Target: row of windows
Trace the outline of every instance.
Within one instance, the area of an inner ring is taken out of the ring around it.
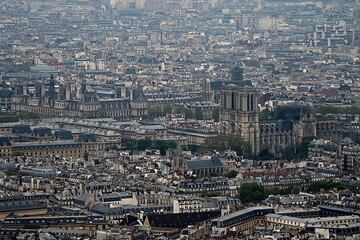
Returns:
[[[302,224],[299,222],[293,221],[280,219],[276,218],[267,218],[268,221],[278,223],[282,223],[291,225],[295,225],[299,226]]]
[[[130,116],[131,114],[131,110],[127,110],[123,111],[112,111],[106,112],[106,114],[108,117],[112,117],[125,116]]]
[[[3,134],[8,134],[12,133],[12,129],[10,128],[2,128],[1,130],[0,128],[0,133]]]
[[[221,223],[222,227],[226,227],[231,226],[236,224],[240,224],[241,222],[246,221],[252,218],[257,217],[263,216],[266,213],[262,211],[254,211],[234,217],[230,219],[226,220],[222,222]]]
[[[98,108],[98,106],[94,105],[87,105],[89,106],[84,106],[83,109],[86,110],[97,110]]]
[[[39,223],[46,224],[55,224],[72,223],[76,223],[80,224],[88,222],[86,221],[88,220],[84,218],[80,219],[63,219],[59,218],[61,219],[52,219],[48,220],[44,219],[30,220],[5,220],[4,224],[41,224]],[[97,221],[102,221],[105,219],[101,218],[95,218],[92,220]],[[92,222],[90,218],[89,220],[90,224]]]
[[[52,115],[63,116],[65,115],[75,117],[79,115],[79,112],[73,111],[66,111],[60,110],[60,111],[56,109],[41,107],[30,107],[26,105],[24,106],[17,106],[15,109],[19,111],[22,111],[35,113],[39,114]]]
[[[320,224],[326,224],[324,225],[333,224],[346,224],[359,222],[357,220],[353,219],[346,219],[348,220],[343,220],[325,221],[320,221],[315,223]],[[295,225],[300,226],[302,222],[287,220],[275,218],[267,218],[267,220],[272,222],[279,223],[287,224],[291,225]]]
[[[39,146],[35,147],[31,146],[23,146],[15,147],[15,150],[19,151],[24,150],[44,150],[61,149],[75,149],[80,148],[80,144],[75,144],[77,145],[68,145],[58,146],[55,145],[51,146]]]
[[[25,154],[27,156],[34,156],[51,155],[55,154],[60,155],[75,155],[79,157],[83,156],[82,155],[82,149],[60,150],[48,151],[51,149],[46,149],[46,151],[41,151],[41,149],[27,148],[20,148],[13,150],[16,151],[21,152],[25,151],[24,155]],[[96,150],[96,146],[92,145],[86,146],[87,145],[83,146],[83,149],[91,150],[92,149]],[[9,153],[12,151],[9,149],[1,149],[0,153]],[[99,145],[99,149],[103,149],[106,147],[103,145]]]
[[[227,96],[225,93],[223,96],[223,100],[222,98],[223,104],[223,108],[225,109],[229,109],[236,110],[238,109],[242,111],[246,110],[244,108],[243,110],[243,99],[241,95],[239,99],[240,100],[239,107],[239,109],[237,105],[238,103],[237,98],[238,96],[234,91],[231,95],[231,97],[230,106],[227,106]],[[253,112],[255,109],[256,111],[256,102],[254,94],[248,94],[246,98],[246,109],[249,112]]]
[[[271,137],[264,137],[262,140],[262,144],[267,144],[272,145],[276,143],[288,144],[289,142],[289,140],[287,136],[279,137],[281,136],[273,136]]]
[[[69,155],[73,156],[76,155],[77,157],[81,157],[82,155],[81,156],[81,152],[79,149],[78,153],[78,155],[76,151],[73,152],[71,151],[67,153],[65,153],[62,151],[46,152],[27,152],[23,154],[26,156],[35,156],[52,155],[56,154],[59,155]]]

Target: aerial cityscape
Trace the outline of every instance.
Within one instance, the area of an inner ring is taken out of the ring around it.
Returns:
[[[150,239],[208,240],[235,239],[285,240],[326,239],[360,240],[360,0],[0,0],[0,240],[29,239],[145,240]]]

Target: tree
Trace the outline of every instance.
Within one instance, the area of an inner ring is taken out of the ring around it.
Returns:
[[[268,120],[274,118],[274,113],[269,109],[268,108],[264,109],[263,111],[261,111],[259,115],[260,119]]]
[[[252,149],[250,144],[239,137],[233,136],[226,136],[222,135],[213,140],[206,146],[204,147],[209,150],[213,150],[224,151],[230,149],[236,151],[238,155],[240,155],[246,158],[252,158],[253,154],[252,153]]]
[[[84,157],[85,161],[88,161],[89,159],[89,153],[87,152],[85,152]]]
[[[163,111],[162,113],[164,114],[164,115],[172,113],[172,106],[170,104],[166,104],[165,106],[164,104]]]
[[[360,133],[357,133],[354,140],[355,143],[360,144]]]
[[[27,118],[31,115],[19,114],[15,114],[17,115],[6,115],[0,116],[0,123],[13,122],[19,122],[17,121],[22,120]]]
[[[133,150],[137,149],[135,148],[137,147],[135,142],[133,141],[127,141],[126,144],[125,143],[127,149],[132,151]]]
[[[291,147],[286,148],[283,152],[283,157],[287,160],[289,161],[294,159],[295,157],[295,148]]]
[[[283,189],[278,188],[268,189],[265,190],[266,195],[287,195],[292,193],[293,186],[288,187]]]
[[[148,116],[154,118],[161,116],[162,112],[160,108],[159,107],[155,107],[157,108],[149,109],[148,114]]]
[[[158,106],[154,108],[149,109],[148,114],[148,115],[150,118],[154,118],[166,115],[167,114],[168,114],[172,113],[172,109],[173,110],[171,105],[169,104],[167,104],[162,107],[164,108],[162,108],[159,106]]]
[[[274,70],[273,73],[275,75],[279,75],[281,72],[278,70]]]
[[[269,149],[266,148],[266,149],[261,150],[261,151],[258,156],[258,159],[261,160],[272,160],[274,159],[274,155],[271,153],[270,153]]]
[[[236,178],[236,177],[238,174],[238,172],[234,170],[232,170],[230,171],[224,175],[228,178]]]
[[[260,62],[254,59],[250,59],[252,60],[245,60],[244,62],[246,66],[250,67],[259,68],[260,66]]]
[[[320,192],[322,190],[328,191],[334,189],[340,190],[344,190],[345,188],[345,187],[342,183],[338,182],[330,181],[318,181],[320,182],[315,182],[311,183],[308,189],[309,192],[316,193]]]
[[[221,175],[218,173],[214,172],[210,174],[210,177],[218,177]]]
[[[119,150],[119,147],[117,145],[114,145],[110,146],[107,150],[107,151],[112,150]]]
[[[221,193],[220,192],[216,192],[202,191],[200,194],[201,197],[206,197],[204,198],[211,197],[217,197],[221,196]]]
[[[311,140],[309,139],[303,139],[303,140],[300,146],[297,147],[297,157],[300,159],[306,159],[308,156],[308,147]]]
[[[212,114],[214,121],[218,122],[220,117],[220,112],[219,108],[217,108],[213,110]]]
[[[18,65],[18,67],[19,71],[24,72],[29,72],[30,71],[30,67],[29,63],[26,63]]]
[[[20,157],[25,156],[23,152],[15,152],[11,155],[14,157]]]
[[[200,108],[196,107],[198,108],[195,108],[195,119],[198,120],[203,120],[204,118],[203,114]]]
[[[160,154],[161,156],[165,156],[166,154],[166,152],[168,148],[164,145],[160,145],[159,148]]]
[[[187,145],[188,150],[192,152],[193,153],[195,153],[199,151],[200,147],[199,145],[194,144],[191,144]]]
[[[169,149],[176,149],[177,145],[177,143],[172,141],[156,141],[153,146],[155,149],[159,149],[160,151],[160,155],[164,156],[166,155],[166,151]]]
[[[187,108],[184,109],[185,118],[188,119],[192,119],[194,116],[193,112],[189,109]]]
[[[231,137],[230,140],[230,148],[237,152],[237,154],[242,156],[246,158],[251,158],[253,157],[252,150],[250,143],[249,143],[238,137]]]
[[[160,141],[162,140],[152,141],[151,139],[147,138],[148,139],[144,139],[137,141],[128,141],[125,143],[128,150],[132,150],[130,151],[136,150],[143,151],[149,149],[156,149],[160,150],[160,154],[164,156],[165,154],[166,156],[166,151],[169,149],[176,149],[177,145],[177,143],[173,141]]]
[[[263,201],[266,197],[265,191],[264,188],[256,183],[244,183],[242,184],[241,184],[239,192],[239,198],[241,201],[244,204],[252,202],[255,203]]]
[[[151,139],[146,138],[148,139],[139,140],[137,143],[137,149],[143,151],[152,147],[152,143]]]
[[[331,114],[360,114],[360,107],[353,106],[345,107],[324,106],[319,106],[321,107],[318,107],[317,112],[321,113],[322,115]]]

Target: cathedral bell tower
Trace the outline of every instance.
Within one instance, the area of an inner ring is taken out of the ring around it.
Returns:
[[[257,90],[250,86],[241,86],[233,84],[228,84],[221,92],[220,119],[221,128],[220,130],[222,135],[234,136],[239,137],[250,144],[252,149],[253,154],[257,155],[260,151],[260,135],[259,112],[258,104],[259,100],[259,94]]]

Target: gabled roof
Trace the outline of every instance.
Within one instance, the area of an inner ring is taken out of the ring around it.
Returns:
[[[29,125],[24,125],[20,124],[22,125],[17,125],[13,128],[12,132],[15,134],[31,134],[31,129]]]
[[[221,168],[223,165],[219,157],[217,156],[212,156],[211,159],[190,160],[186,161],[186,163],[190,170],[201,169],[217,168]]]
[[[7,136],[0,136],[0,146],[10,146],[11,144],[10,138]]]
[[[150,214],[146,216],[146,223],[150,225],[151,227],[170,228],[183,228],[192,225],[211,220],[213,219],[221,216],[221,212],[219,211],[210,211],[208,212],[204,212],[184,213],[162,214]]]
[[[50,128],[45,128],[41,127],[39,128],[35,128],[33,131],[33,135],[39,137],[41,137],[52,136],[52,132]]]
[[[79,135],[79,141],[82,142],[96,142],[96,135],[92,133],[83,133]]]
[[[22,211],[26,210],[39,209],[43,209],[47,208],[47,206],[43,201],[33,200],[15,200],[11,199],[8,201],[4,201],[0,203],[0,212]]]
[[[59,130],[54,132],[56,133],[54,134],[57,139],[62,140],[69,140],[73,139],[73,136],[71,131],[69,130]]]

